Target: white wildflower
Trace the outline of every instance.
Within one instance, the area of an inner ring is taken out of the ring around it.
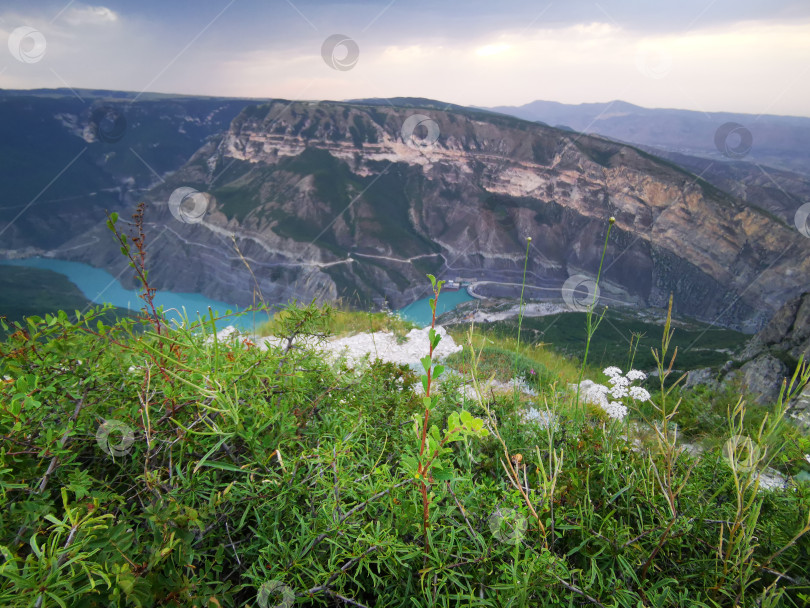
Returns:
[[[610,394],[612,398],[616,399],[620,399],[628,396],[629,392],[627,387],[622,385],[615,385],[610,390]]]
[[[607,400],[606,395],[608,391],[608,387],[585,380],[580,385],[580,390],[583,398],[586,403],[603,407],[607,404]]]
[[[651,396],[649,392],[645,389],[641,387],[634,386],[629,388],[629,396],[633,399],[639,401],[645,402],[649,400]]]
[[[607,407],[603,408],[609,417],[619,420],[621,420],[627,415],[628,411],[627,407],[618,402],[612,401]]]
[[[639,370],[631,369],[626,375],[627,378],[632,381],[642,381],[647,378],[647,374]]]
[[[621,376],[623,372],[621,369],[615,366],[611,366],[604,369],[603,372],[606,376],[613,378],[614,377]]]
[[[807,462],[810,463],[810,454],[805,454],[805,456],[804,457]]]
[[[616,387],[626,387],[630,385],[630,380],[625,377],[619,376],[614,376],[609,379],[610,384]]]
[[[538,410],[532,407],[530,407],[524,414],[526,421],[535,423],[542,428],[547,428],[551,425],[556,428],[557,426],[557,420],[555,415],[549,411]]]
[[[607,394],[609,388],[605,385],[598,384],[594,384],[591,388],[590,390],[595,393],[600,394]]]
[[[604,408],[608,405],[608,398],[604,395],[600,394],[594,396],[588,403],[599,406],[599,407]]]

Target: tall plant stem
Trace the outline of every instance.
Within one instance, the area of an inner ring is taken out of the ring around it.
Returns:
[[[519,310],[519,319],[517,337],[517,346],[515,354],[512,377],[516,380],[517,362],[519,354],[523,314],[524,297],[524,293],[526,282],[526,278],[529,250],[532,239],[531,237],[527,237],[527,241],[526,250],[524,258],[524,266],[520,299]],[[517,401],[518,391],[517,383],[515,383],[514,390],[514,395],[515,401]]]
[[[427,485],[425,479],[428,474],[429,466],[424,466],[422,460],[425,453],[430,407],[426,404],[430,402],[432,378],[432,366],[428,366],[426,370],[427,380],[425,394],[425,407],[420,449],[418,470],[423,510],[423,525],[424,547],[425,554],[429,553],[429,539],[428,535],[429,521],[429,506],[430,502],[429,498]],[[437,284],[432,277],[431,279],[433,287],[434,298],[431,303],[432,309],[431,330],[435,330],[436,312],[439,295],[441,288],[441,281]],[[433,358],[434,346],[433,339],[430,340],[429,356],[431,363]]]
[[[609,236],[613,225],[615,222],[615,217],[610,217],[608,229],[605,237],[601,259],[594,288],[593,300],[587,311],[586,322],[586,329],[587,333],[585,350],[578,379],[577,386],[575,406],[576,411],[579,411],[579,407],[580,387],[589,352],[591,340],[604,315],[604,310],[594,326],[593,324],[593,310],[596,303],[598,291],[598,286],[600,281],[603,264],[605,258]]]

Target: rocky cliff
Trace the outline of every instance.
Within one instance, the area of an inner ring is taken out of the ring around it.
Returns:
[[[527,236],[533,237],[529,253],[527,297],[559,297],[561,284],[571,275],[595,276],[610,215],[616,218],[603,271],[604,301],[661,306],[674,291],[676,312],[750,332],[761,328],[782,304],[802,292],[810,275],[810,240],[785,222],[715,188],[687,171],[629,146],[484,112],[322,102],[318,104],[278,102],[246,108],[219,137],[210,139],[185,166],[148,193],[151,276],[156,287],[202,293],[239,304],[251,303],[257,285],[269,302],[283,302],[292,297],[329,299],[341,296],[366,304],[385,300],[395,308],[425,294],[425,272],[477,279],[479,293],[518,294]],[[111,268],[121,266],[117,246],[99,227],[95,246],[82,247],[89,234],[76,239],[70,257]],[[206,194],[186,198],[206,207],[204,216],[185,217],[167,203],[181,186]],[[234,242],[252,268],[256,282],[235,250]]]
[[[765,327],[752,338],[740,355],[739,361],[744,362],[740,368],[725,375],[723,384],[737,383],[750,394],[755,403],[762,405],[775,403],[778,399],[783,381],[790,381],[799,361],[807,362],[810,357],[810,292],[806,292],[789,301],[777,311]],[[810,428],[810,386],[807,386],[789,405],[791,418]],[[705,381],[713,375],[706,370],[698,370],[693,383],[701,383],[701,376]]]

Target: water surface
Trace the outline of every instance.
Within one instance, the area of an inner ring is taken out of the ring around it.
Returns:
[[[121,308],[137,311],[143,307],[144,301],[139,297],[140,291],[126,289],[107,271],[83,263],[47,258],[35,257],[18,260],[2,260],[0,264],[46,269],[62,274],[75,284],[86,298],[96,304],[109,303]],[[164,315],[174,324],[182,322],[184,310],[191,322],[197,321],[201,315],[210,320],[208,308],[211,307],[217,317],[226,314],[227,310],[235,311],[240,310],[235,306],[194,293],[178,293],[159,290],[154,296],[155,307],[163,306]],[[253,313],[237,317],[230,317],[217,321],[217,327],[221,329],[231,324],[242,329],[253,330]],[[267,320],[267,315],[255,314],[257,325]]]
[[[140,291],[125,289],[114,276],[105,270],[93,267],[85,263],[38,257],[17,260],[0,260],[0,264],[46,269],[62,274],[75,284],[86,298],[96,304],[109,303],[121,308],[137,311],[143,307],[143,299],[139,297]],[[154,298],[155,306],[163,306],[165,316],[174,323],[180,323],[183,319],[183,310],[191,322],[198,321],[200,315],[209,318],[208,307],[212,309],[218,318],[229,310],[234,311],[240,310],[235,306],[208,298],[200,294],[157,291]],[[410,304],[399,311],[403,317],[423,327],[430,325],[432,315],[429,303],[430,297],[425,297]],[[233,316],[217,321],[217,326],[220,330],[230,324],[244,330],[252,331],[268,319],[267,313],[249,313],[239,317]],[[445,291],[440,294],[437,316],[453,309],[459,304],[474,299],[463,289],[456,291]]]
[[[432,318],[432,311],[430,307],[429,301],[432,297],[426,297],[412,303],[398,311],[402,317],[415,323],[423,327],[430,325]],[[444,291],[440,293],[436,314],[437,318],[440,314],[453,310],[458,304],[475,299],[469,295],[466,289],[461,289],[457,291]]]

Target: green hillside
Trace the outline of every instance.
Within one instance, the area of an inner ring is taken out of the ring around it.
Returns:
[[[0,269],[0,316],[5,317],[9,322],[22,321],[24,317],[34,315],[42,317],[49,313],[53,314],[60,310],[69,311],[85,311],[96,305],[86,298],[76,286],[63,275],[49,270],[3,265]],[[128,310],[115,308],[101,316],[107,322],[112,322],[118,317],[134,316]],[[0,327],[0,336],[4,332]]]

